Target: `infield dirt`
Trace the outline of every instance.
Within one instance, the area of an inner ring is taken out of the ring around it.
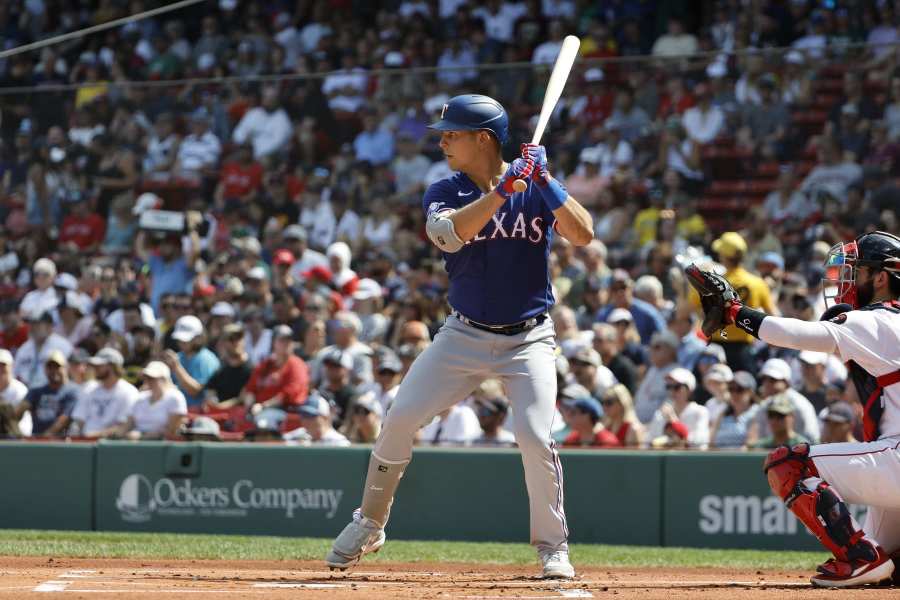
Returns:
[[[799,598],[806,600],[837,598],[835,591],[814,589],[808,583],[809,573],[794,571],[754,571],[729,569],[583,568],[574,581],[546,581],[535,578],[537,567],[435,563],[366,563],[346,573],[328,572],[320,562],[97,559],[80,559],[45,557],[0,557],[0,599],[43,598],[57,593],[71,599],[184,600],[223,598],[321,599],[336,600],[438,599],[492,600],[576,598],[641,599],[738,599]],[[899,593],[896,587],[839,591],[840,598],[897,598]]]

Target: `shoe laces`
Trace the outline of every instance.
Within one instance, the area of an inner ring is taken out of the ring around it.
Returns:
[[[549,552],[543,555],[543,559],[544,563],[559,562],[563,562],[567,561],[567,552],[557,550]]]

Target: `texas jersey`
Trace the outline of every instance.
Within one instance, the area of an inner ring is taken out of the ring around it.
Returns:
[[[835,341],[838,354],[843,361],[852,361],[875,378],[900,370],[900,314],[887,310],[870,310],[865,309],[850,311],[839,315],[828,321],[822,322]],[[900,435],[900,383],[884,387],[881,398],[875,401],[883,401],[883,410],[880,420],[880,437],[890,437]],[[861,396],[860,401],[866,403],[866,398]]]
[[[483,324],[498,325],[517,323],[547,311],[554,303],[548,267],[548,259],[555,221],[553,214],[545,205],[534,182],[530,182],[525,192],[513,194],[492,217],[482,230],[455,253],[442,253],[450,282],[449,305],[466,317]],[[423,197],[423,207],[426,216],[461,208],[481,197],[483,193],[466,174],[456,173],[429,186]]]

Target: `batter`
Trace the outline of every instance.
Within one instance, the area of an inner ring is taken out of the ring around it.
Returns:
[[[770,344],[793,349],[835,353],[847,362],[853,384],[863,405],[865,442],[786,446],[773,450],[766,459],[765,467],[770,487],[834,556],[819,567],[811,582],[821,587],[846,587],[876,583],[891,577],[895,567],[890,555],[900,550],[900,348],[900,237],[877,231],[861,235],[852,242],[834,245],[826,263],[826,289],[833,288],[836,305],[829,308],[818,323],[775,317],[741,305],[738,295],[722,277],[688,268],[689,279],[702,295],[707,316],[703,330],[709,334],[720,326],[731,324]],[[847,509],[846,502],[868,506],[864,527],[860,527]]]
[[[325,558],[330,568],[344,569],[357,563],[364,554],[377,551],[385,542],[384,530],[398,482],[410,460],[415,432],[437,414],[461,401],[486,378],[502,379],[512,403],[516,440],[521,450],[530,505],[531,542],[538,551],[544,577],[565,578],[575,576],[568,554],[561,465],[551,438],[556,392],[554,327],[547,313],[554,303],[547,263],[553,236],[559,234],[578,246],[592,241],[592,217],[548,172],[544,147],[523,144],[521,157],[506,164],[500,153],[508,135],[508,114],[498,102],[486,96],[470,94],[453,97],[443,108],[440,120],[429,127],[441,131],[440,146],[455,174],[429,186],[422,199],[428,237],[442,252],[450,280],[449,301],[453,312],[403,380],[371,455],[362,503]],[[525,192],[515,193],[512,183],[519,178],[528,184]]]

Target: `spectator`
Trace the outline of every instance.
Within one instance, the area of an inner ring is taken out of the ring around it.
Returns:
[[[683,125],[688,137],[699,144],[708,144],[720,135],[725,127],[725,115],[720,107],[712,103],[712,91],[707,83],[700,83],[693,89],[693,94],[697,101],[696,105],[686,110],[684,114]]]
[[[368,391],[357,397],[350,412],[350,417],[347,437],[351,443],[362,443],[371,444],[375,442],[379,435],[384,414],[383,409],[374,392]]]
[[[22,403],[17,407],[16,413],[26,411],[31,415],[32,435],[36,437],[64,437],[71,421],[71,414],[78,397],[76,387],[68,383],[67,364],[65,356],[58,350],[49,354],[44,364],[47,381],[46,385],[29,390]],[[0,394],[6,396],[10,386]],[[0,350],[0,360],[5,358]],[[11,383],[21,383],[13,379]]]
[[[170,368],[160,361],[150,361],[142,371],[143,379],[147,389],[139,393],[127,419],[122,425],[118,435],[130,440],[149,439],[172,439],[178,434],[187,414],[187,405],[184,395],[172,383]]]
[[[628,389],[623,384],[616,384],[606,391],[600,400],[603,412],[603,421],[604,427],[615,435],[621,446],[633,448],[641,447],[644,443],[645,429],[635,414],[632,397]]]
[[[0,347],[15,352],[28,340],[29,334],[29,329],[28,324],[24,321],[18,308],[18,304],[14,299],[0,300]]]
[[[591,447],[604,448],[617,447],[621,445],[616,435],[605,428],[602,421],[603,411],[598,401],[591,396],[576,399],[566,404],[566,408],[569,412],[568,422],[572,432],[563,441],[563,447]]]
[[[706,408],[692,401],[691,395],[696,386],[696,380],[692,373],[680,367],[675,367],[665,377],[665,386],[668,398],[657,410],[648,426],[648,437],[654,447],[658,445],[657,439],[666,435],[666,425],[676,425],[676,433],[681,429],[677,424],[682,425],[687,431],[686,441],[688,446],[703,449],[709,444],[709,414]]]
[[[591,347],[585,347],[578,350],[569,360],[576,382],[585,387],[595,399],[601,398],[607,390],[617,383],[616,378],[609,369],[602,364],[599,353]]]
[[[845,198],[848,187],[862,176],[862,169],[858,164],[845,160],[842,154],[841,147],[836,139],[829,137],[821,137],[817,145],[817,164],[809,173],[801,184],[801,191],[814,201],[820,201],[820,195],[829,195],[835,198]]]
[[[106,223],[103,217],[92,211],[85,196],[80,193],[68,195],[67,201],[68,214],[62,221],[59,233],[58,242],[60,249],[74,253],[92,254],[97,251],[104,239],[106,230]]]
[[[138,257],[146,262],[149,268],[151,292],[150,302],[154,312],[160,314],[160,299],[165,293],[184,294],[192,284],[194,276],[193,266],[196,260],[199,249],[199,240],[196,231],[192,230],[189,236],[190,241],[188,253],[182,255],[181,241],[179,235],[167,234],[153,236],[154,253],[150,254],[146,242],[147,232],[142,230],[138,233],[135,244],[135,252]]]
[[[312,393],[307,400],[299,405],[297,409],[303,431],[309,436],[309,442],[316,445],[331,446],[349,446],[350,442],[347,438],[332,427],[331,405],[325,398],[316,393]]]
[[[346,412],[350,406],[358,391],[357,387],[352,383],[351,377],[354,360],[351,354],[347,351],[335,347],[324,352],[319,364],[322,371],[322,378],[317,389],[324,396],[335,405],[336,422],[344,422],[348,416]]]
[[[72,412],[72,419],[77,436],[94,439],[114,436],[121,431],[122,424],[126,423],[138,398],[138,390],[122,378],[124,361],[122,355],[114,348],[104,347],[88,360],[93,368],[97,384],[81,394]]]
[[[632,149],[630,145],[643,135],[646,129],[651,126],[652,122],[645,110],[635,103],[635,91],[630,85],[624,85],[619,88],[616,95],[615,107],[605,125],[610,132],[615,132],[628,146],[629,160]],[[623,153],[615,153],[619,163],[625,162]],[[621,152],[625,152],[624,148]]]
[[[460,87],[477,78],[479,72],[474,68],[477,64],[477,58],[474,50],[468,42],[457,37],[453,37],[447,43],[437,61],[438,71],[436,75],[437,80],[446,87]]]
[[[795,409],[792,400],[783,393],[779,393],[769,398],[760,410],[765,416],[768,423],[768,429],[771,433],[767,436],[759,439],[751,444],[751,448],[760,448],[765,449],[778,447],[784,445],[792,446],[803,443],[811,443],[809,439],[798,433],[794,430],[795,416]]]
[[[681,367],[694,371],[698,360],[708,346],[698,337],[697,320],[696,314],[689,305],[683,303],[675,306],[668,319],[668,330],[680,338],[678,350],[678,362]]]
[[[702,380],[704,388],[710,394],[704,405],[707,409],[711,423],[715,423],[719,417],[729,406],[730,383],[734,381],[734,374],[728,365],[719,363],[711,366],[704,375]]]
[[[647,354],[644,347],[640,342],[640,336],[634,324],[632,314],[626,309],[613,309],[607,318],[607,322],[611,325],[615,327],[618,335],[618,344],[621,353],[634,363],[638,367],[645,365],[647,361]]]
[[[780,170],[776,188],[767,195],[763,208],[767,222],[777,226],[787,221],[802,222],[815,213],[817,209],[797,188],[795,173],[793,167],[789,165],[783,165]]]
[[[12,354],[7,349],[0,349],[0,406],[9,406],[8,417],[16,423],[17,437],[21,435],[27,437],[31,435],[33,430],[33,421],[30,414],[26,414],[28,405],[24,402],[29,388],[13,376],[14,368],[14,362]]]
[[[770,74],[764,74],[758,81],[759,102],[746,105],[743,112],[743,128],[738,131],[738,144],[768,160],[785,157],[788,152],[785,146],[790,120],[790,113],[786,105],[779,96],[776,89],[777,83],[774,77]]]
[[[218,137],[210,130],[211,116],[205,108],[201,107],[195,110],[191,116],[190,121],[191,133],[184,138],[179,147],[174,169],[175,173],[188,177],[199,178],[213,173],[213,170],[217,164],[221,153],[221,143]]]
[[[444,445],[465,445],[470,444],[482,434],[481,428],[477,417],[474,411],[468,404],[458,403],[440,413],[428,424],[423,427],[418,433],[418,438],[421,444]]]
[[[613,310],[619,308],[628,310],[631,314],[640,336],[642,343],[648,343],[655,333],[666,329],[663,317],[655,307],[633,296],[634,283],[627,272],[618,269],[613,272],[610,284],[610,303],[598,312],[596,321],[608,321]]]
[[[360,161],[364,161],[372,165],[380,165],[389,163],[394,157],[394,138],[390,131],[386,130],[378,121],[377,113],[370,111],[363,116],[363,129],[356,137],[353,142],[356,159]]]
[[[624,385],[630,394],[636,388],[638,379],[638,371],[636,366],[626,355],[621,352],[618,333],[613,325],[606,323],[597,323],[592,326],[593,334],[592,347],[598,354],[604,367],[609,370],[618,383]]]
[[[776,397],[788,399],[794,408],[794,418],[790,425],[797,425],[797,432],[813,444],[819,439],[819,426],[815,411],[811,403],[797,391],[790,388],[791,374],[790,366],[783,359],[773,358],[765,362],[759,372],[760,392],[762,399],[761,408],[757,417],[748,429],[748,441],[751,445],[761,438],[768,436],[771,432],[769,428],[766,412]]]
[[[117,307],[109,313],[105,320],[113,331],[123,335],[139,324],[143,324],[152,327],[156,327],[156,320],[153,308],[142,300],[142,291],[139,282],[135,280],[131,280],[122,283],[118,288]],[[131,319],[125,318],[131,315]]]
[[[666,379],[671,371],[678,367],[677,360],[677,349],[680,343],[677,336],[667,331],[655,333],[650,342],[650,365],[635,394],[635,411],[640,421],[645,424],[649,423],[669,396]],[[691,391],[696,387],[696,381],[691,373],[694,384],[689,386]],[[687,386],[687,379],[682,377],[685,381],[683,385]]]
[[[146,150],[142,163],[144,176],[152,178],[168,179],[169,173],[174,165],[179,149],[181,138],[175,130],[173,114],[166,112],[157,115],[152,131],[146,140]]]
[[[62,295],[62,300],[57,309],[59,320],[55,328],[55,332],[65,339],[73,346],[80,344],[90,333],[94,320],[93,316],[88,314],[87,303],[82,295],[75,291],[69,290]]]
[[[27,319],[32,315],[36,315],[55,309],[60,300],[59,294],[53,285],[57,272],[56,264],[48,258],[41,258],[36,261],[32,269],[32,275],[35,288],[27,293],[23,298],[19,306],[19,311],[22,316]]]
[[[715,448],[740,448],[746,446],[748,426],[756,416],[757,407],[755,394],[756,384],[754,377],[745,371],[737,371],[728,385],[728,403],[726,407],[713,422],[711,430],[711,446]]]
[[[16,362],[14,370],[15,377],[22,382],[29,388],[33,388],[45,385],[47,381],[43,366],[52,351],[57,350],[67,357],[72,351],[72,346],[68,340],[53,332],[53,318],[49,312],[44,312],[37,315],[31,315],[28,320],[29,324],[29,338],[19,349],[16,354]]]
[[[189,407],[199,406],[203,401],[202,390],[221,365],[220,361],[214,353],[206,347],[206,343],[203,324],[195,315],[184,315],[177,320],[171,336],[178,345],[178,353],[168,349],[163,352],[163,361],[175,376],[175,380],[179,390],[184,394]]]
[[[254,159],[252,143],[247,142],[237,147],[232,160],[224,162],[219,175],[219,181],[214,193],[217,208],[224,210],[230,201],[238,201],[240,206],[248,207],[253,203],[261,189],[264,169],[261,164]]]
[[[548,33],[548,39],[536,46],[532,54],[531,61],[533,65],[550,65],[554,63],[562,47],[564,29],[562,22],[555,20],[549,24]]]
[[[343,296],[350,296],[356,289],[358,285],[359,278],[355,272],[350,268],[352,255],[349,247],[346,243],[338,241],[331,244],[327,247],[326,255],[329,262],[329,266],[333,275],[331,282]],[[359,331],[355,333],[358,335]]]
[[[681,57],[694,54],[698,51],[699,45],[696,37],[689,33],[685,32],[683,23],[681,19],[674,17],[670,17],[667,24],[667,32],[659,37],[654,43],[652,49],[652,54],[661,57]]]
[[[214,411],[226,410],[240,404],[240,394],[251,377],[252,367],[245,346],[245,338],[244,327],[238,323],[226,325],[223,330],[222,341],[221,365],[207,382],[204,388],[204,406],[207,410]]]
[[[306,364],[294,352],[293,330],[285,325],[278,325],[273,330],[272,354],[254,368],[242,394],[243,402],[255,414],[266,408],[277,408],[288,411],[296,411],[306,400],[309,390],[309,374]]]
[[[279,90],[275,87],[266,87],[262,89],[260,105],[247,111],[237,125],[232,135],[233,141],[239,145],[249,141],[253,146],[254,159],[259,160],[276,155],[284,149],[291,135],[293,127],[286,112],[280,105]]]
[[[70,383],[77,389],[77,397],[79,400],[87,393],[93,390],[98,384],[93,375],[93,369],[89,362],[91,357],[84,348],[79,347],[74,349],[69,357],[67,373]]]
[[[380,360],[375,370],[373,386],[376,396],[384,411],[387,412],[392,405],[398,391],[403,367],[398,357],[392,353],[390,353]]]
[[[189,421],[185,421],[179,431],[179,436],[186,441],[215,442],[221,440],[221,429],[218,423],[214,419],[204,416],[197,416]]]
[[[334,344],[321,350],[315,360],[313,368],[315,382],[322,379],[322,362],[324,357],[338,350],[347,353],[352,360],[351,382],[355,385],[372,382],[372,371],[371,348],[365,344],[359,341],[358,337],[362,330],[362,324],[359,318],[351,311],[341,311],[336,313],[333,323],[333,332]]]
[[[822,417],[823,427],[821,443],[825,444],[832,443],[843,443],[847,442],[854,443],[858,442],[854,435],[854,431],[857,424],[856,414],[853,408],[846,402],[840,401],[831,404],[825,408]]]
[[[826,391],[828,384],[826,373],[827,364],[829,355],[823,352],[801,351],[797,357],[800,367],[802,383],[797,391],[811,403],[816,413],[819,414],[826,406]]]

